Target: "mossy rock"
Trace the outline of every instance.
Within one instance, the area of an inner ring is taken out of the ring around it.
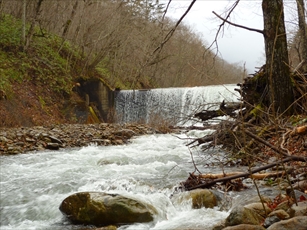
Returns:
[[[146,203],[116,194],[110,194],[99,192],[81,192],[72,195],[63,200],[59,208],[62,213],[74,224],[80,224],[100,226],[115,225],[149,222],[153,221],[154,216],[157,212],[154,207]]]

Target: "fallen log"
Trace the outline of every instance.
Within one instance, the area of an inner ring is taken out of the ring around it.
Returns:
[[[294,170],[293,169],[289,169],[287,172],[283,171],[273,172],[262,173],[258,173],[252,174],[248,176],[250,178],[259,180],[271,177],[278,177],[283,176],[287,173],[289,173]],[[230,172],[228,173],[210,174],[200,174],[199,177],[205,179],[215,179],[227,177],[231,176],[240,175],[244,174],[244,172]]]
[[[199,184],[195,186],[189,187],[184,186],[186,190],[193,190],[199,188],[208,188],[214,185],[219,182],[224,182],[239,178],[247,178],[256,173],[276,166],[293,160],[306,162],[306,159],[303,157],[298,158],[291,156],[287,157],[282,160],[274,163],[268,164],[264,166],[251,170],[248,172],[243,173],[235,175],[223,177],[224,178],[219,178],[208,181],[206,181],[203,183]],[[185,183],[188,184],[190,183]]]

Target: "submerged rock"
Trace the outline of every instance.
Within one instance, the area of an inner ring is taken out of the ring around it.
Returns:
[[[198,189],[190,191],[190,195],[192,199],[192,206],[194,209],[198,209],[203,207],[210,208],[217,206],[217,199],[214,193],[211,191],[207,189]]]
[[[146,203],[116,194],[109,194],[101,192],[81,192],[72,195],[63,200],[59,208],[62,213],[74,224],[80,224],[100,226],[115,225],[130,224],[138,222],[140,223],[153,221],[154,215],[158,213],[152,205]]]
[[[174,195],[172,199],[173,199],[173,203],[178,204],[185,202],[188,202],[190,199],[192,202],[192,208],[194,209],[198,209],[203,207],[208,208],[212,208],[216,206],[217,206],[218,202],[217,203],[217,198],[213,192],[211,190],[207,189],[196,189],[191,191],[177,194]]]

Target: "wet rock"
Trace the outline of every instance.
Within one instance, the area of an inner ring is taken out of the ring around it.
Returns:
[[[270,216],[265,219],[263,226],[266,228],[270,226],[275,223],[280,221],[280,218],[274,215],[275,216]]]
[[[72,195],[66,198],[61,204],[59,208],[64,215],[74,224],[80,224],[100,226],[114,225],[129,224],[139,222],[137,223],[149,222],[154,220],[154,214],[158,214],[155,208],[149,204],[116,194],[110,194],[99,192],[81,192]]]
[[[46,149],[53,150],[58,150],[60,147],[61,146],[57,143],[47,143],[46,145]]]
[[[231,211],[229,215],[226,219],[225,226],[233,226],[241,224],[243,224],[258,225],[265,220],[264,219],[264,218],[252,210],[251,209],[240,206],[238,206],[231,210]]]
[[[231,209],[232,205],[233,198],[225,193],[218,190],[209,190],[215,195],[217,202],[217,206],[218,206],[220,211],[227,211]]]
[[[190,191],[177,194],[175,194],[172,198],[174,204],[180,204],[184,202],[189,202],[187,201],[192,200],[192,208],[197,209],[204,207],[208,208],[212,208],[216,206],[217,206],[217,199],[213,192],[207,189],[197,189]]]
[[[269,230],[306,230],[307,228],[307,216],[299,216],[287,220],[283,220],[275,223],[271,225],[271,226],[266,229]]]
[[[216,206],[217,206],[217,199],[213,192],[207,189],[196,189],[189,192],[192,199],[192,208],[197,209],[204,207],[207,208],[212,208]]]

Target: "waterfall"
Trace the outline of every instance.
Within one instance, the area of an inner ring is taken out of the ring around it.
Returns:
[[[118,122],[125,122],[129,123],[136,122],[141,122],[148,123],[153,120],[168,120],[169,123],[174,125],[183,124],[192,116],[197,112],[206,109],[213,109],[217,108],[219,103],[223,101],[228,102],[233,102],[238,100],[239,94],[235,91],[236,85],[219,85],[217,86],[208,86],[184,88],[164,88],[145,90],[121,90],[116,92],[115,97],[115,109]]]

